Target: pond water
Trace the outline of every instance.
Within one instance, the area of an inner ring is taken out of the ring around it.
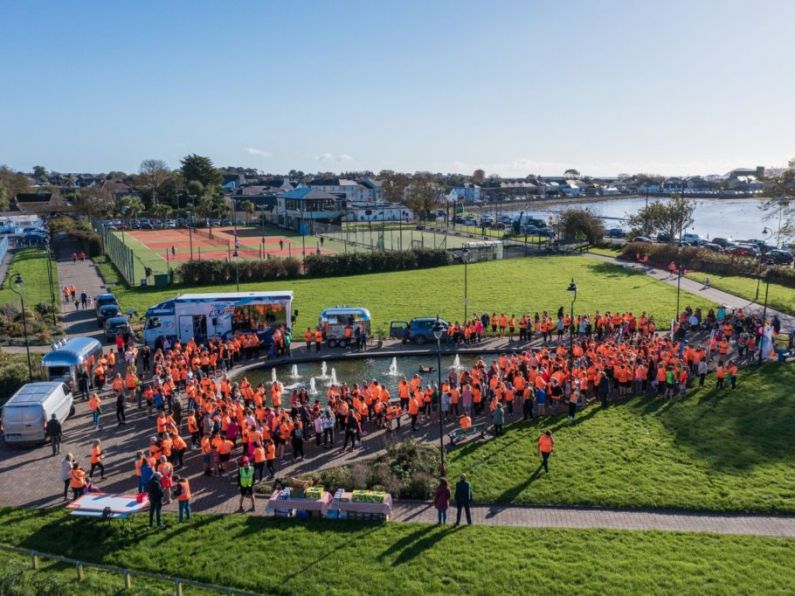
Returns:
[[[277,379],[288,389],[299,384],[309,386],[312,378],[318,391],[317,398],[323,400],[333,375],[339,383],[354,384],[375,379],[387,387],[393,397],[397,397],[397,385],[402,375],[409,379],[415,374],[420,374],[423,385],[437,382],[436,355],[432,353],[424,356],[384,357],[349,359],[325,362],[325,379],[323,375],[323,363],[319,362],[291,365],[283,365],[267,370],[263,368],[247,372],[239,377],[245,376],[255,386],[261,383],[270,383],[275,369]],[[456,355],[443,355],[441,359],[443,381],[456,361]],[[471,367],[478,357],[470,355],[458,355],[458,364],[467,368]],[[419,373],[420,366],[434,368],[432,373]],[[481,357],[488,363],[497,355],[485,355]],[[293,371],[298,373],[298,378],[292,376]],[[393,362],[397,368],[391,370]]]
[[[718,237],[737,239],[761,239],[763,227],[776,229],[778,219],[763,220],[766,214],[760,207],[766,199],[756,198],[726,199],[698,198],[693,200],[696,204],[693,225],[684,232],[694,232],[707,239]],[[560,212],[571,207],[586,208],[596,214],[609,219],[604,222],[606,227],[625,227],[624,218],[642,209],[646,203],[645,197],[628,197],[601,201],[585,202],[574,204],[552,204],[534,203],[528,211],[531,215],[545,219],[552,213]],[[666,200],[666,198],[650,197],[649,201]]]

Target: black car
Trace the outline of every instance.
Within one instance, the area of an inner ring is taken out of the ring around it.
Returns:
[[[725,249],[730,243],[730,242],[727,238],[717,237],[712,239],[712,243],[720,246]]]
[[[791,252],[784,250],[774,249],[768,251],[763,258],[764,261],[769,264],[776,264],[791,265],[794,259]]]
[[[107,320],[111,318],[119,316],[121,313],[118,304],[106,304],[97,309],[97,319],[98,327],[102,328]]]
[[[625,234],[623,230],[619,228],[612,228],[607,230],[606,235],[607,237],[612,238],[621,238],[625,236]]]

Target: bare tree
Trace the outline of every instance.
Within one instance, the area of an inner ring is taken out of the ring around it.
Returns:
[[[146,159],[141,162],[139,172],[144,179],[151,190],[152,194],[152,207],[157,206],[157,198],[159,189],[166,181],[169,177],[171,172],[165,161],[156,159]]]

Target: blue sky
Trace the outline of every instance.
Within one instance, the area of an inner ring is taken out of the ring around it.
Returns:
[[[793,76],[795,4],[792,0],[586,1],[403,1],[205,2],[0,0],[2,79],[0,90],[0,162],[25,171],[37,163],[58,171],[135,171],[143,158],[162,158],[174,167],[186,153],[208,154],[217,165],[244,165],[265,171],[383,169],[471,172],[476,166],[500,175],[558,174],[570,166],[590,174],[635,173],[722,173],[736,166],[782,165],[795,154],[795,80]]]

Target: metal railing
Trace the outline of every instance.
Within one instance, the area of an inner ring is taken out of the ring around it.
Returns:
[[[123,575],[125,589],[132,589],[132,577],[136,576],[162,582],[174,584],[176,596],[182,596],[185,586],[223,593],[228,595],[259,596],[259,593],[245,591],[234,588],[182,578],[168,576],[156,573],[84,561],[31,549],[20,548],[0,543],[0,549],[22,555],[31,557],[33,571],[40,571],[41,560],[51,560],[75,566],[78,581],[83,581],[85,577],[85,569],[95,569],[110,573]]]

